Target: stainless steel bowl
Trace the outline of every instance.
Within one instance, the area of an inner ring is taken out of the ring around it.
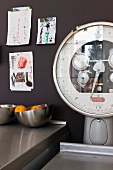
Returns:
[[[16,106],[15,105],[3,104],[4,105],[0,105],[0,125],[9,123],[10,122],[16,118],[14,113],[14,109]]]
[[[24,125],[28,126],[29,127],[36,127],[44,125],[46,123],[51,119],[52,115],[52,107],[54,106],[45,104],[41,106],[43,107],[41,108],[39,108],[34,110],[30,110],[22,112],[16,112],[15,115],[17,117],[18,121]]]

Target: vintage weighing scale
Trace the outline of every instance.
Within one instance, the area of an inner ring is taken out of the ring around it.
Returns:
[[[90,23],[76,28],[76,30],[70,32],[61,44],[56,54],[53,67],[53,76],[56,88],[60,96],[69,107],[78,112],[85,115],[84,138],[84,143],[88,144],[97,145],[113,145],[113,23],[107,22],[93,22],[95,23]]]

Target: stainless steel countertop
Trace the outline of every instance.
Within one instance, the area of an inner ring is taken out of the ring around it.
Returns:
[[[22,167],[28,163],[44,150],[49,145],[61,135],[65,133],[67,130],[66,123],[60,122],[59,123],[61,124],[55,124],[59,122],[54,122],[50,121],[50,122],[41,127],[35,128],[30,128],[22,125],[17,122],[14,122],[11,124],[4,125],[0,126],[0,169],[5,170],[16,170]]]
[[[52,160],[48,162],[48,164],[43,167],[42,170],[59,170],[57,169],[64,170],[113,170],[113,147],[105,146],[87,145],[87,144],[61,143],[60,146],[60,151]]]

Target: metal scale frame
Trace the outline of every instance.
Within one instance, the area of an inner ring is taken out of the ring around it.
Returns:
[[[113,23],[109,22],[93,22],[78,27],[70,32],[65,38],[60,45],[56,53],[53,66],[53,77],[56,88],[60,96],[67,105],[72,109],[80,113],[81,114],[85,115],[84,136],[84,143],[94,145],[113,145]]]

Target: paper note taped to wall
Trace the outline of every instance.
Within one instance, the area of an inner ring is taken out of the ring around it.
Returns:
[[[10,87],[11,91],[30,91],[34,88],[33,83],[33,56],[32,52],[19,52],[17,53],[9,53],[9,57],[10,71]]]
[[[18,45],[22,45],[29,44],[30,37],[31,23],[31,12],[32,12],[30,8],[28,7],[19,7],[17,8],[13,8],[13,11],[8,11],[8,26],[7,41],[6,45],[13,45],[11,46]]]
[[[42,18],[38,19],[38,27],[37,40],[37,44],[54,44],[55,42],[56,28],[56,17],[50,17],[46,18]]]

